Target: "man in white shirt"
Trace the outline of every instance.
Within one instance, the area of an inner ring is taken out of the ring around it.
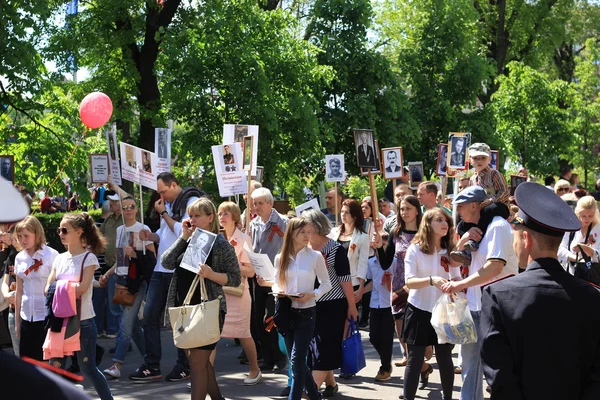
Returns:
[[[467,302],[478,331],[478,342],[461,346],[463,384],[460,397],[461,400],[483,400],[483,367],[480,354],[482,341],[485,333],[480,331],[481,296],[481,286],[497,277],[517,273],[517,260],[512,246],[513,240],[512,230],[507,221],[500,217],[495,217],[484,235],[478,228],[473,228],[463,235],[457,244],[457,250],[463,250],[466,242],[471,239],[481,241],[479,249],[473,255],[467,278],[460,281],[449,281],[443,285],[443,290],[448,293],[458,292],[467,289]],[[457,205],[457,211],[462,219],[466,222],[477,224],[480,217],[480,203],[486,200],[486,193],[484,189],[478,186],[469,186],[457,195],[453,203]]]
[[[157,262],[148,289],[142,324],[146,346],[146,353],[143,364],[133,373],[128,377],[132,380],[146,382],[150,382],[162,379],[160,364],[162,354],[160,337],[161,317],[166,305],[168,291],[174,271],[166,269],[161,265],[161,254],[174,243],[181,233],[181,221],[189,217],[182,207],[185,203],[185,209],[202,195],[202,192],[194,188],[181,188],[175,176],[169,172],[162,172],[157,179],[157,191],[160,195],[160,199],[155,202],[154,207],[161,218],[160,227],[155,233],[145,230],[140,231],[139,236],[141,240],[158,242]],[[178,349],[178,356],[177,363],[171,372],[166,377],[166,381],[178,381],[190,378],[189,367],[189,362],[185,353],[182,349]]]

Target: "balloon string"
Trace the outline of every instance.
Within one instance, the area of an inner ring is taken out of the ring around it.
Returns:
[[[78,147],[79,147],[79,143],[77,141],[75,145],[75,146],[71,152],[65,163],[59,172],[50,185],[47,191],[49,194],[53,186],[62,174],[64,170],[69,163]],[[88,128],[86,126],[84,129],[82,140],[85,139],[87,132]]]

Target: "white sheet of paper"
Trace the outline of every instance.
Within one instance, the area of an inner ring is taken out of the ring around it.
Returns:
[[[274,282],[274,267],[272,263],[267,254],[254,253],[245,243],[244,247],[256,274],[261,277],[266,281]]]

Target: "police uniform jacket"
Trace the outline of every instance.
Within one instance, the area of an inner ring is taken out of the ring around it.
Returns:
[[[532,262],[522,274],[491,284],[484,288],[482,303],[481,326],[484,336],[481,355],[483,360],[485,377],[492,390],[492,399],[518,400],[523,399],[600,399],[600,293],[595,287],[567,273],[555,258],[541,258]]]

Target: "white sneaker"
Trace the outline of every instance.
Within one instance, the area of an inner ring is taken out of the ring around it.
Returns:
[[[251,386],[255,385],[262,380],[262,376],[263,378],[261,371],[259,371],[258,375],[254,378],[248,378],[244,379],[243,384],[246,386]]]
[[[121,373],[119,369],[114,365],[109,368],[105,369],[103,372],[104,374],[109,376],[115,379],[117,379],[121,377]]]
[[[187,390],[191,391],[192,387],[192,385],[190,381],[186,386]]]

